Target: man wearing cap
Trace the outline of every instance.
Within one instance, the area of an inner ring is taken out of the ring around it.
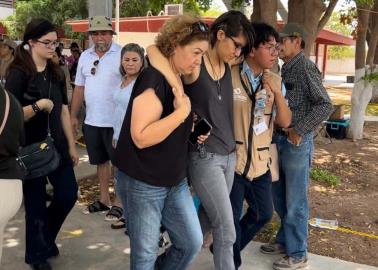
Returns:
[[[4,78],[5,78],[8,67],[13,60],[14,58],[14,53],[16,49],[17,45],[16,43],[11,40],[7,39],[3,40],[5,41],[0,42],[0,79],[1,85],[4,85]]]
[[[305,267],[307,263],[308,218],[309,214],[307,193],[310,167],[313,149],[313,132],[320,123],[328,118],[332,110],[332,105],[329,97],[322,83],[320,72],[314,63],[304,56],[303,50],[305,45],[305,32],[298,24],[288,23],[280,34],[280,41],[281,47],[279,56],[284,62],[281,75],[287,90],[286,94],[292,114],[292,119],[290,127],[286,129],[277,129],[273,139],[277,144],[280,170],[279,181],[274,183],[272,188],[274,205],[276,211],[281,219],[281,225],[276,237],[276,242],[261,246],[261,252],[268,254],[278,254],[283,253],[287,255],[273,263],[273,269],[277,270],[290,269],[299,269]]]
[[[90,204],[84,212],[87,213],[109,211],[106,216],[105,220],[113,220],[122,216],[122,208],[120,208],[118,203],[110,209],[109,207],[111,203],[108,190],[111,173],[111,168],[110,161],[112,157],[112,144],[111,146],[113,131],[112,127],[114,108],[112,90],[118,87],[121,80],[121,75],[119,71],[120,55],[121,47],[112,41],[112,38],[115,33],[112,28],[111,19],[103,16],[94,16],[89,19],[89,33],[94,45],[82,53],[78,63],[71,107],[71,121],[74,129],[77,133],[79,127],[78,114],[80,108],[85,100],[86,108],[86,116],[83,126],[83,132],[90,163],[97,166],[97,174],[100,185],[100,199]]]

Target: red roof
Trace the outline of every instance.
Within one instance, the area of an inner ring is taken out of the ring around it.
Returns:
[[[151,16],[149,17],[134,17],[120,18],[120,32],[158,32],[159,30],[166,20],[167,20],[172,16]],[[317,43],[331,45],[355,45],[355,40],[351,37],[340,34],[326,29],[322,29],[319,34],[316,40]],[[70,20],[65,23],[71,26],[73,32],[88,32],[88,20]],[[201,19],[210,25],[215,19],[211,17],[204,17]],[[277,22],[278,28],[283,28],[283,22]],[[115,20],[113,18],[113,29],[115,25]]]

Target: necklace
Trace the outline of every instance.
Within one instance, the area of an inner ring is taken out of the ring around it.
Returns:
[[[220,71],[219,76],[217,73],[216,75],[215,69],[212,63],[209,55],[207,51],[206,54],[206,55],[210,64],[213,74],[215,78],[215,83],[216,81],[217,87],[218,99],[221,100],[222,100],[221,89],[220,81],[221,73],[221,69],[220,60],[219,63]]]
[[[45,67],[45,69],[42,73],[42,75],[45,82],[47,79],[47,67]]]

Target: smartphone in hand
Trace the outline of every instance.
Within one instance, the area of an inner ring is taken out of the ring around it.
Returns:
[[[195,124],[193,132],[190,134],[189,141],[192,145],[196,145],[197,144],[198,136],[205,135],[209,133],[211,131],[212,127],[210,123],[204,118],[202,118]]]

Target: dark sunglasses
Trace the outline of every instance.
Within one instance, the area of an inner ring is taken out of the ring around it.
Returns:
[[[93,67],[91,69],[91,74],[94,75],[96,74],[96,68],[99,63],[99,60],[95,60],[93,63]]]
[[[191,34],[196,32],[207,33],[209,32],[209,28],[208,25],[201,21],[199,21],[194,23],[190,26],[189,27],[189,31]]]

